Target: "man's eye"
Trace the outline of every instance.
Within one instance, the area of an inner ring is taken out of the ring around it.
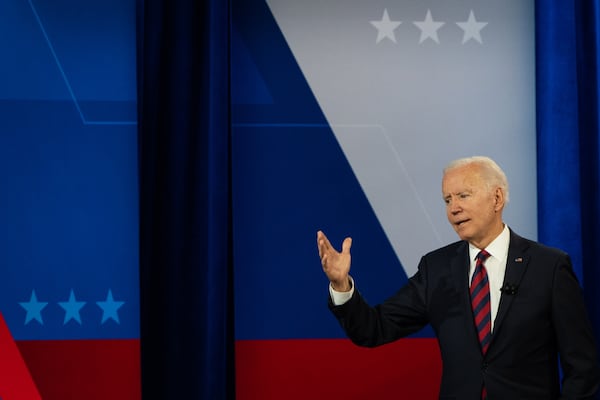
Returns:
[[[465,198],[469,197],[469,194],[465,193],[464,194],[460,194],[459,197],[461,198]]]

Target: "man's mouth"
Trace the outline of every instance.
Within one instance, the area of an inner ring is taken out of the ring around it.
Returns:
[[[467,219],[465,220],[457,221],[455,224],[456,227],[460,227],[464,224],[470,220]]]

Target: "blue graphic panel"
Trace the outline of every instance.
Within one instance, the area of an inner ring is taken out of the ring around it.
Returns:
[[[0,251],[2,258],[0,293],[0,308],[15,339],[82,339],[139,337],[138,208],[135,58],[135,2],[110,0],[101,2],[53,1],[41,0],[23,1],[9,0],[0,4],[0,52],[15,56],[5,57],[0,67],[0,118],[3,122],[0,138],[0,186],[3,194],[0,198]]]
[[[407,278],[394,252],[278,28],[266,4],[260,1],[234,1],[233,20],[232,60],[239,60],[232,65],[232,84],[254,78],[254,82],[244,84],[242,88],[232,87],[233,119],[232,155],[233,173],[234,256],[236,339],[334,338],[345,336],[327,308],[327,280],[321,269],[316,247],[316,231],[322,229],[339,248],[345,236],[352,235],[354,241],[352,274],[359,283],[361,291],[372,304],[381,301],[405,283]],[[420,335],[431,336],[429,328]],[[247,88],[257,88],[254,94]]]

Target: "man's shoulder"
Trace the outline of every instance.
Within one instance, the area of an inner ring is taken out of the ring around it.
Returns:
[[[565,251],[557,247],[553,247],[531,239],[520,236],[511,229],[510,232],[510,236],[509,249],[515,250],[521,252],[528,252],[534,254],[541,254],[557,256],[564,256],[568,255]],[[463,240],[457,241],[431,251],[424,255],[425,258],[452,257],[459,254],[468,252],[468,242]]]
[[[431,251],[426,254],[425,257],[449,257],[461,252],[468,251],[468,242],[464,241],[465,240],[461,240],[449,244]]]
[[[557,247],[550,246],[540,242],[531,239],[525,238],[517,234],[511,230],[509,249],[515,249],[518,251],[528,252],[534,254],[541,254],[557,256],[566,256],[567,254],[565,251]]]

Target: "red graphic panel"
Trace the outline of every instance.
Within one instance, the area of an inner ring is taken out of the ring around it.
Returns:
[[[18,345],[41,395],[44,400],[141,400],[140,349],[139,339],[121,340],[114,340],[66,340],[44,341],[18,341]],[[3,396],[1,400],[12,400]]]
[[[1,313],[0,316],[0,400],[40,400],[41,398],[37,389],[17,346],[14,341]]]
[[[406,399],[433,400],[438,398],[442,367],[438,345],[436,339],[405,339],[374,349],[362,348],[354,345],[347,339],[313,339],[309,340],[257,340],[236,342],[236,388],[237,400],[301,400],[336,399],[353,400],[376,399],[381,400],[402,398]]]

